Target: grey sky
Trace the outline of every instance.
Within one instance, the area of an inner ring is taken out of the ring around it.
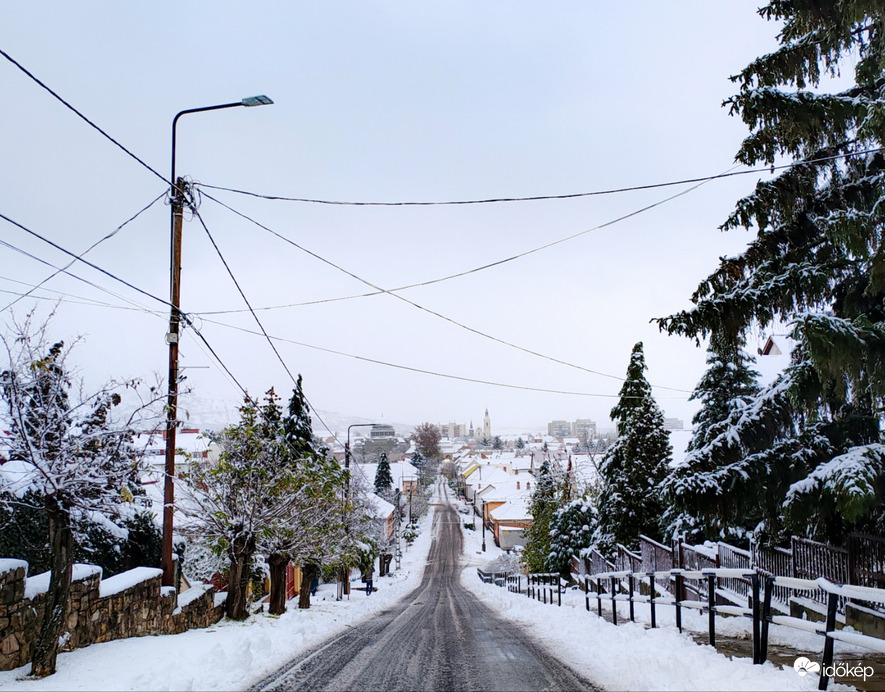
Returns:
[[[179,124],[179,173],[205,183],[279,195],[338,200],[447,200],[573,193],[710,175],[728,170],[746,129],[719,104],[736,90],[727,77],[775,46],[776,27],[755,15],[756,2],[487,2],[191,3],[45,2],[5,3],[0,46],[163,175],[168,175],[171,120],[176,111],[266,93],[276,105],[186,116]],[[737,253],[750,236],[716,230],[740,196],[753,189],[755,175],[714,182],[623,222],[499,267],[402,294],[416,303],[490,335],[587,368],[622,377],[634,342],[644,340],[652,383],[691,390],[703,370],[704,352],[686,340],[661,336],[649,321],[687,306],[690,293],[723,254]],[[573,200],[448,207],[341,207],[255,200],[219,192],[212,194],[311,251],[385,289],[453,274],[534,248],[628,214],[686,188],[668,188]],[[2,181],[0,211],[71,250],[81,252],[162,192],[164,185],[0,58]],[[270,335],[419,369],[528,387],[614,395],[620,383],[534,357],[475,335],[386,295],[259,313]],[[319,409],[402,422],[480,420],[487,405],[497,427],[536,427],[553,418],[591,417],[605,423],[613,399],[518,391],[416,374],[280,342],[279,349],[292,370],[304,374],[306,394]],[[367,287],[204,199],[200,211],[254,307],[288,304],[364,293]],[[57,336],[86,335],[77,359],[91,379],[165,371],[164,309],[86,267],[76,273],[162,314],[62,303],[55,326]],[[168,298],[168,207],[160,203],[89,255],[89,259],[150,292]],[[182,309],[191,313],[244,307],[198,222],[185,225]],[[263,339],[211,323],[205,315],[201,331],[249,392],[290,388],[285,372]],[[0,290],[17,291],[50,271],[0,246]],[[189,370],[189,383],[204,397],[239,400],[239,393],[214,368]],[[64,257],[3,221],[0,238],[56,264]],[[119,305],[127,303],[63,276],[47,288]],[[667,415],[692,416],[685,394],[655,390]],[[212,364],[189,334],[181,344],[184,366]],[[256,328],[248,313],[211,317],[247,329]]]

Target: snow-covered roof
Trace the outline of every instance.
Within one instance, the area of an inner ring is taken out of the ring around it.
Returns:
[[[392,515],[395,510],[395,506],[374,493],[367,494],[368,503],[375,517],[379,519],[386,519]]]
[[[505,470],[489,465],[480,465],[478,469],[467,477],[467,484],[473,487],[485,487],[496,482],[507,482],[512,477]]]
[[[531,520],[531,516],[528,510],[528,503],[525,499],[519,498],[514,498],[503,505],[491,511],[490,515],[494,521],[526,521]]]
[[[524,482],[514,480],[512,481],[498,481],[488,488],[477,492],[486,502],[508,501],[522,497],[529,497],[531,494],[531,490],[527,490]]]
[[[755,356],[755,363],[754,367],[760,374],[760,384],[764,386],[770,384],[790,364],[791,354],[797,343],[791,337],[785,334],[775,334],[768,337],[765,342],[758,350],[757,354],[750,354]]]

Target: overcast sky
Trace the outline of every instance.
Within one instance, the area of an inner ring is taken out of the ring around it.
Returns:
[[[736,90],[728,77],[774,47],[778,27],[757,17],[755,1],[507,2],[77,2],[32,0],[5,4],[0,47],[152,167],[168,177],[172,118],[177,111],[266,93],[276,104],[185,116],[178,126],[178,172],[202,183],[282,196],[343,201],[440,201],[579,193],[712,175],[728,170],[747,128],[720,104]],[[738,198],[752,190],[757,174],[714,181],[621,222],[495,267],[399,294],[427,310],[386,295],[258,311],[289,367],[303,376],[306,395],[317,409],[390,422],[480,422],[487,405],[495,429],[539,428],[551,419],[589,417],[606,425],[620,382],[511,348],[463,327],[562,361],[622,378],[634,343],[644,341],[652,384],[691,391],[704,369],[704,350],[688,340],[661,335],[649,320],[686,308],[692,291],[724,255],[739,252],[751,235],[717,230]],[[203,197],[200,213],[252,305],[264,308],[357,295],[372,290],[351,275],[387,289],[464,272],[599,226],[690,188],[685,186],[574,199],[478,205],[401,207],[334,206],[255,199],[210,189],[209,193],[314,254],[310,255]],[[164,184],[83,122],[7,60],[0,58],[2,94],[0,212],[76,253],[81,252],[164,192]],[[37,295],[63,299],[53,326],[57,338],[86,337],[75,358],[88,380],[166,372],[166,309],[82,264],[70,270],[116,295],[67,277],[54,278]],[[258,329],[249,313],[204,314],[246,307],[198,222],[184,224],[182,306],[236,377],[252,394],[292,388],[285,371],[263,338],[231,328]],[[86,258],[146,291],[167,300],[169,276],[169,208],[160,201]],[[237,403],[242,396],[188,331],[181,348],[189,383],[201,397]],[[5,246],[0,249],[0,308],[53,271]],[[62,254],[0,219],[0,239],[55,265],[65,261]],[[462,378],[577,394],[546,393],[447,379],[318,350],[306,345]],[[695,409],[684,392],[654,389],[665,414],[689,419]],[[13,310],[22,316],[36,301],[23,299]]]

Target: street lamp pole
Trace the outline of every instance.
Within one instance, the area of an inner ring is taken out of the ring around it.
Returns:
[[[486,550],[486,522],[485,518],[486,510],[486,502],[484,499],[482,502],[482,551],[485,552]]]
[[[249,107],[267,105],[274,103],[267,96],[246,97],[238,102],[184,110],[176,114],[172,123],[171,173],[171,220],[170,317],[166,341],[169,347],[167,411],[166,430],[163,530],[161,566],[163,571],[162,582],[163,586],[175,586],[175,573],[172,542],[173,524],[175,457],[179,371],[178,363],[181,314],[180,309],[181,259],[183,208],[185,204],[185,184],[183,179],[176,179],[176,132],[178,119],[186,114],[237,107]]]

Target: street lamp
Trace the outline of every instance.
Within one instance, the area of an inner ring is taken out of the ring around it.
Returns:
[[[485,518],[486,510],[486,500],[482,500],[482,551],[485,552],[486,550],[486,522]]]
[[[169,347],[168,387],[165,462],[162,561],[163,576],[162,581],[163,586],[174,586],[175,573],[172,555],[172,548],[175,460],[175,446],[177,418],[179,337],[180,320],[181,244],[185,186],[183,180],[176,179],[176,131],[178,119],[186,114],[237,107],[251,107],[273,104],[272,100],[265,95],[244,98],[238,102],[217,105],[184,110],[176,114],[172,122],[171,177],[171,254],[170,281],[170,318],[166,341]]]

